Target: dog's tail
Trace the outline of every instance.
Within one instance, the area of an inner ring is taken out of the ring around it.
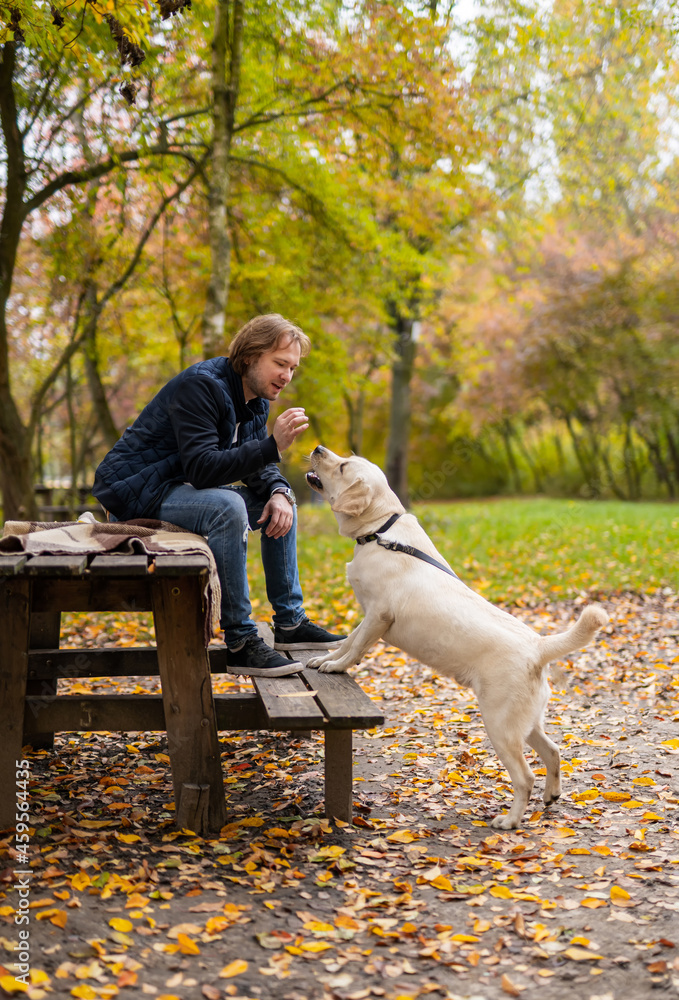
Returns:
[[[602,606],[598,604],[592,604],[585,607],[577,622],[567,631],[550,636],[541,636],[541,667],[553,660],[559,659],[589,644],[598,630],[608,622],[608,615]]]

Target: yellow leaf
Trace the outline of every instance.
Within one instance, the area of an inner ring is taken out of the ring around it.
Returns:
[[[627,900],[631,898],[629,893],[623,888],[616,885],[613,885],[610,890],[611,899],[622,899]]]
[[[575,792],[570,795],[572,799],[577,802],[594,800],[598,798],[600,792],[596,789],[589,789],[582,792]]]
[[[512,899],[514,898],[514,893],[505,886],[502,885],[498,886],[493,886],[490,890],[490,895],[491,895],[497,898]]]
[[[4,975],[0,977],[0,987],[8,993],[27,992],[28,986],[21,982],[17,981],[13,975]]]
[[[446,891],[453,891],[454,887],[448,878],[443,875],[439,875],[429,883],[432,887]]]
[[[601,792],[603,798],[608,801],[625,801],[629,799],[629,794],[624,792],[609,791],[607,792]]]
[[[264,825],[265,820],[260,817],[247,817],[239,821],[239,825],[245,827],[258,827]]]
[[[406,844],[412,842],[417,839],[409,830],[401,830],[403,831],[398,831],[390,835],[386,838],[388,842],[402,843]]]
[[[116,833],[116,839],[124,843],[128,844],[142,840],[140,836],[136,834],[120,834]]]
[[[599,854],[603,856],[610,856],[612,853],[609,847],[605,845],[597,845],[592,847],[592,850]]]
[[[604,956],[595,953],[587,949],[579,947],[568,947],[562,954],[575,961],[591,961],[603,959]]]
[[[657,820],[659,821],[663,820],[663,817],[653,812],[647,811],[642,816],[642,820],[647,821]]]
[[[248,970],[248,962],[242,959],[238,959],[233,961],[223,968],[219,974],[219,978],[232,978],[242,974]]]
[[[134,929],[133,923],[127,919],[115,917],[109,920],[109,924],[114,930],[125,933]]]
[[[70,990],[72,996],[78,998],[78,1000],[96,1000],[97,994],[88,984],[82,984]]]
[[[42,920],[47,919],[56,926],[64,928],[68,919],[67,913],[63,910],[54,908],[43,910],[36,914],[36,920]]]
[[[622,803],[620,808],[631,809],[640,808],[644,807],[644,803],[637,800],[632,799]]]
[[[311,942],[303,942],[301,945],[302,950],[306,952],[318,953],[332,948],[332,945],[326,942],[320,941],[315,941]]]
[[[477,943],[480,939],[478,936],[460,933],[451,936],[451,940],[460,943]]]
[[[679,749],[679,739],[676,738],[665,741],[662,741],[661,746],[667,746],[673,749]]]
[[[187,935],[180,932],[177,936],[177,942],[181,953],[187,955],[200,954],[200,947]]]
[[[230,921],[226,917],[220,916],[215,916],[208,919],[205,926],[206,933],[212,935],[217,934],[226,929],[230,925]]]
[[[7,916],[13,914],[15,911],[13,906],[0,906],[0,916]]]
[[[310,931],[315,934],[321,934],[334,933],[335,927],[330,924],[318,921],[309,921],[303,925],[305,929]]]
[[[608,905],[606,900],[601,899],[592,897],[587,897],[582,900],[580,906],[588,908],[597,908],[604,907]]]
[[[577,836],[577,832],[573,828],[559,827],[554,835],[554,839],[564,839],[572,837]]]

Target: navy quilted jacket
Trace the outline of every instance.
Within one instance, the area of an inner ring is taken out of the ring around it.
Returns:
[[[276,441],[266,432],[269,402],[259,397],[245,403],[241,377],[232,368],[227,357],[218,357],[192,365],[169,381],[146,406],[97,468],[93,492],[104,508],[121,520],[157,516],[160,503],[171,486],[186,482],[199,489],[242,481],[267,500],[274,488],[288,485],[275,463],[280,460]]]

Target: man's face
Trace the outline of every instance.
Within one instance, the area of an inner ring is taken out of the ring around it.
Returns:
[[[291,338],[281,340],[277,347],[263,354],[248,366],[246,372],[242,376],[243,387],[246,401],[259,397],[272,401],[277,400],[280,393],[291,380],[300,360],[300,346]]]

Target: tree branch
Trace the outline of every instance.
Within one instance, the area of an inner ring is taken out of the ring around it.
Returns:
[[[32,399],[29,432],[32,438],[41,413],[43,400],[65,366],[83,343],[91,329],[92,324],[96,324],[103,310],[110,299],[120,291],[136,268],[146,244],[158,220],[171,202],[181,196],[202,168],[202,162],[197,164],[185,179],[169,194],[163,198],[144,229],[127,266],[119,278],[112,282],[93,310],[80,332],[73,337]],[[77,329],[81,307],[84,297],[84,292],[80,297],[77,308],[74,329]]]
[[[106,160],[80,170],[71,170],[63,172],[51,180],[39,191],[23,204],[23,217],[25,218],[33,211],[38,208],[55,193],[70,185],[76,185],[100,178],[122,164],[138,161],[145,156],[163,156],[170,155],[182,158],[195,165],[195,159],[180,148],[167,147],[163,145],[156,145],[144,150],[127,150],[113,155]]]

